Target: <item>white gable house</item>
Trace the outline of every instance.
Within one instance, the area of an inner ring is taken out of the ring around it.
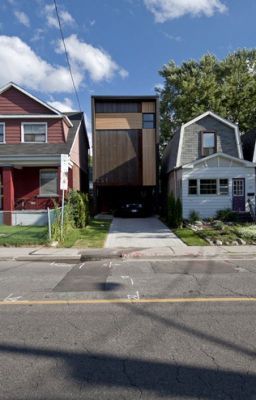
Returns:
[[[172,192],[176,198],[181,198],[183,209],[183,218],[187,219],[192,211],[196,211],[203,218],[213,217],[218,210],[228,208],[239,213],[249,211],[248,199],[254,202],[255,194],[255,163],[244,160],[238,126],[209,111],[181,126],[168,145],[165,152],[163,162],[163,172],[168,194]]]

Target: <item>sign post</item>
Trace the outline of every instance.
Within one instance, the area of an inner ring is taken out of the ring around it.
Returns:
[[[64,215],[64,193],[68,188],[68,175],[69,159],[69,155],[65,154],[61,154],[61,164],[60,183],[60,190],[62,190],[62,197],[61,216],[61,239],[63,239],[63,235]]]

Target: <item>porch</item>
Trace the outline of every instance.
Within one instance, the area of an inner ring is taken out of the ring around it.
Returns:
[[[61,199],[61,193],[59,188],[60,172],[60,167],[56,165],[48,166],[24,166],[19,165],[15,166],[6,166],[0,167],[0,179],[1,183],[0,187],[1,191],[0,200],[0,223],[8,225],[45,225],[47,222],[47,208],[53,208],[56,203],[59,204]]]

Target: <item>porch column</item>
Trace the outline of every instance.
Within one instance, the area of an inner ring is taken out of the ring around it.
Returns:
[[[12,225],[12,212],[14,209],[14,194],[13,173],[13,169],[10,167],[3,167],[2,171],[3,189],[3,223],[7,225]]]

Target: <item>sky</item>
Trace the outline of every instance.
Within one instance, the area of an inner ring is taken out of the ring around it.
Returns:
[[[90,96],[95,95],[135,95],[154,94],[155,87],[163,83],[158,71],[170,60],[174,60],[177,64],[192,58],[198,60],[204,53],[211,52],[221,59],[239,48],[255,48],[256,32],[255,22],[256,8],[256,0],[57,0],[58,9],[68,54],[82,110],[85,112],[89,134],[90,132]],[[60,35],[53,0],[0,0],[0,87],[11,81],[62,111],[79,110],[74,92]]]

